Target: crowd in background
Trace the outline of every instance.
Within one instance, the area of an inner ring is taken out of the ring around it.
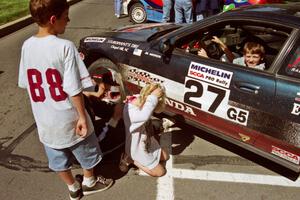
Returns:
[[[215,14],[219,12],[223,1],[219,0],[163,0],[163,22],[169,22],[171,19],[171,15],[172,9],[174,9],[175,17],[175,23],[191,23],[194,21],[198,21],[208,16]]]

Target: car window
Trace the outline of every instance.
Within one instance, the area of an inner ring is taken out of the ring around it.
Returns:
[[[282,65],[285,66],[281,68],[279,72],[279,74],[285,75],[296,78],[300,78],[300,41],[298,41],[294,47],[290,52],[286,60],[288,61]]]
[[[248,24],[241,22],[238,25],[235,21],[231,23],[227,22],[218,24],[215,26],[204,28],[183,37],[178,40],[176,44],[176,47],[183,50],[187,53],[193,54],[208,58],[236,64],[243,67],[253,65],[253,69],[268,69],[271,65],[280,50],[290,34],[290,30],[281,30],[276,27],[271,27],[266,25]],[[248,62],[250,58],[245,56],[247,52],[249,56],[249,51],[252,54],[259,54],[260,58],[256,58],[259,60]],[[250,42],[252,45],[248,46]],[[260,44],[259,45],[255,47],[256,44]],[[246,53],[245,54],[245,46],[246,47]],[[259,65],[263,65],[260,68]]]

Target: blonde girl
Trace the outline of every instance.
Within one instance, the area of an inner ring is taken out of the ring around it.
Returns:
[[[128,165],[132,163],[149,175],[157,177],[162,176],[166,173],[166,169],[161,163],[161,161],[166,161],[169,157],[169,156],[166,150],[162,149],[158,141],[154,137],[154,133],[150,118],[154,111],[158,113],[163,111],[164,107],[165,93],[164,89],[159,84],[155,83],[151,83],[146,85],[141,91],[139,95],[128,97],[123,112],[123,117],[125,125],[126,133],[126,137],[125,152],[122,156],[120,164],[120,168],[123,172],[128,170]]]

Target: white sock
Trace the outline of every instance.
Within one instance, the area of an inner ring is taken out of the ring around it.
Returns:
[[[67,185],[69,190],[73,192],[75,192],[80,189],[80,184],[76,181],[71,185]]]
[[[94,186],[94,185],[96,181],[95,177],[93,176],[89,177],[83,177],[83,180],[82,185],[84,185],[88,187],[90,187]]]

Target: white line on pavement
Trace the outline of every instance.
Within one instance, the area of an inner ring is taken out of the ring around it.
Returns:
[[[298,180],[294,182],[284,177],[268,175],[252,174],[237,173],[223,172],[207,171],[197,170],[177,169],[173,169],[171,173],[173,178],[188,179],[194,179],[206,181],[219,181],[224,182],[243,183],[256,184],[273,185],[289,187],[300,187],[300,181],[298,178]]]

